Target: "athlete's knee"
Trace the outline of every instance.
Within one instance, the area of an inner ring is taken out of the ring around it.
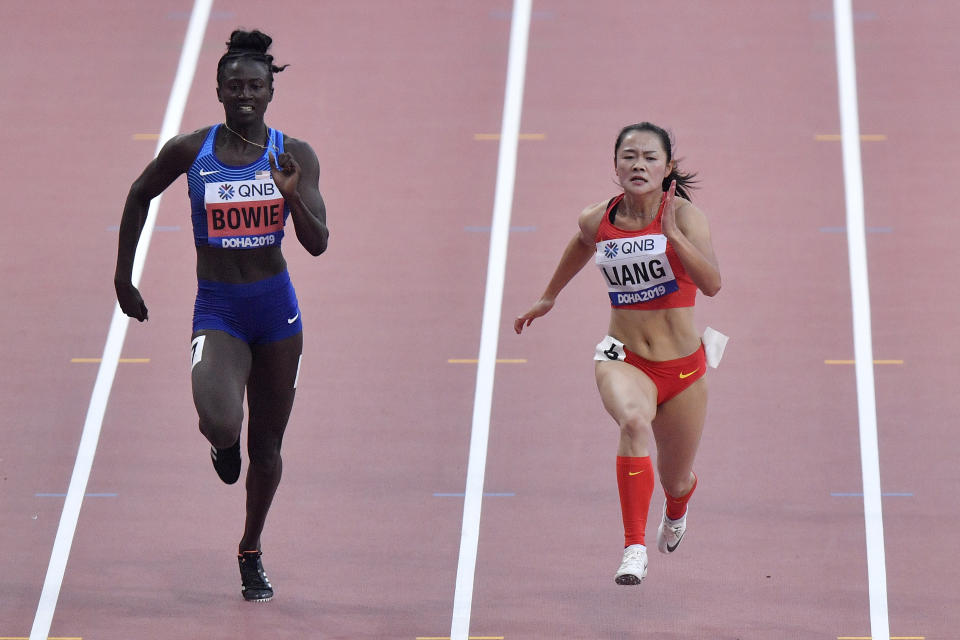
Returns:
[[[269,471],[278,467],[282,464],[281,451],[281,443],[279,439],[270,438],[266,439],[252,437],[248,446],[249,448],[248,454],[251,466],[255,466],[262,471]]]
[[[198,406],[199,426],[200,431],[204,436],[214,447],[223,448],[231,446],[236,442],[241,430],[243,421],[243,413],[242,409],[238,412],[223,412],[203,411]]]
[[[652,426],[651,421],[638,411],[628,411],[618,421],[620,429],[622,435],[636,441],[640,440],[645,441],[649,440],[652,434]]]

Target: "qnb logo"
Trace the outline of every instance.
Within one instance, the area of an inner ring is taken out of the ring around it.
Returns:
[[[226,200],[231,200],[234,196],[234,189],[233,185],[229,184],[222,184],[219,188],[219,195],[221,199]]]
[[[606,258],[610,259],[616,257],[618,253],[619,249],[617,243],[613,242],[608,242],[604,247],[604,254]]]

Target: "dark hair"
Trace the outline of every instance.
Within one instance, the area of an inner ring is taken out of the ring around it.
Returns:
[[[267,66],[270,84],[272,87],[273,79],[273,74],[282,71],[289,65],[277,66],[273,64],[273,56],[267,53],[272,43],[272,38],[258,30],[248,31],[237,29],[232,32],[227,43],[227,50],[219,60],[217,70],[217,82],[220,83],[223,69],[227,63],[245,58],[261,62]]]
[[[652,133],[658,136],[666,153],[668,164],[673,158],[673,147],[670,134],[662,128],[649,122],[641,122],[625,126],[620,132],[615,142],[615,158],[623,141],[628,134],[634,131],[644,131]],[[677,161],[669,175],[664,178],[662,185],[664,191],[668,190],[671,181],[676,180],[676,193],[687,200],[691,200],[690,191],[698,181],[696,179],[696,173],[687,173],[679,171],[679,161]]]

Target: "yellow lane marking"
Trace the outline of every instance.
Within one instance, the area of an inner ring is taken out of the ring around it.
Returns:
[[[904,364],[904,360],[874,360],[873,363],[879,365],[900,365]],[[855,360],[825,360],[824,363],[830,365],[838,365],[855,364]]]
[[[135,140],[159,140],[159,133],[134,133],[132,137],[134,141]],[[0,640],[4,640],[1,637]]]
[[[455,364],[477,364],[479,359],[448,359],[448,363]],[[512,364],[521,363],[525,363],[528,361],[525,359],[497,359],[495,363],[508,363]]]
[[[500,133],[474,133],[474,140],[479,141],[496,140],[500,139]],[[538,133],[524,134],[522,133],[518,135],[519,140],[536,140],[541,141],[546,139],[546,134]]]
[[[149,363],[151,358],[121,358],[117,361],[120,363]],[[103,360],[100,358],[71,358],[71,363],[99,363]],[[7,640],[7,639],[0,637],[0,640]]]
[[[867,142],[886,141],[888,137],[884,134],[862,134],[860,137],[861,141]],[[841,134],[817,134],[813,137],[817,141],[841,141],[842,139]]]

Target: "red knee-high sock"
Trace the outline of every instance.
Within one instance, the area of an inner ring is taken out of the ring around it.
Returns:
[[[698,479],[694,472],[694,483],[690,490],[683,496],[679,498],[675,498],[665,491],[666,501],[666,516],[672,520],[677,520],[681,518],[686,514],[687,504],[692,496],[696,488]]]
[[[616,462],[618,486],[621,506],[625,537],[625,547],[635,544],[645,544],[645,530],[649,508],[654,488],[654,473],[652,464],[649,456],[641,457],[630,457],[618,456]]]

